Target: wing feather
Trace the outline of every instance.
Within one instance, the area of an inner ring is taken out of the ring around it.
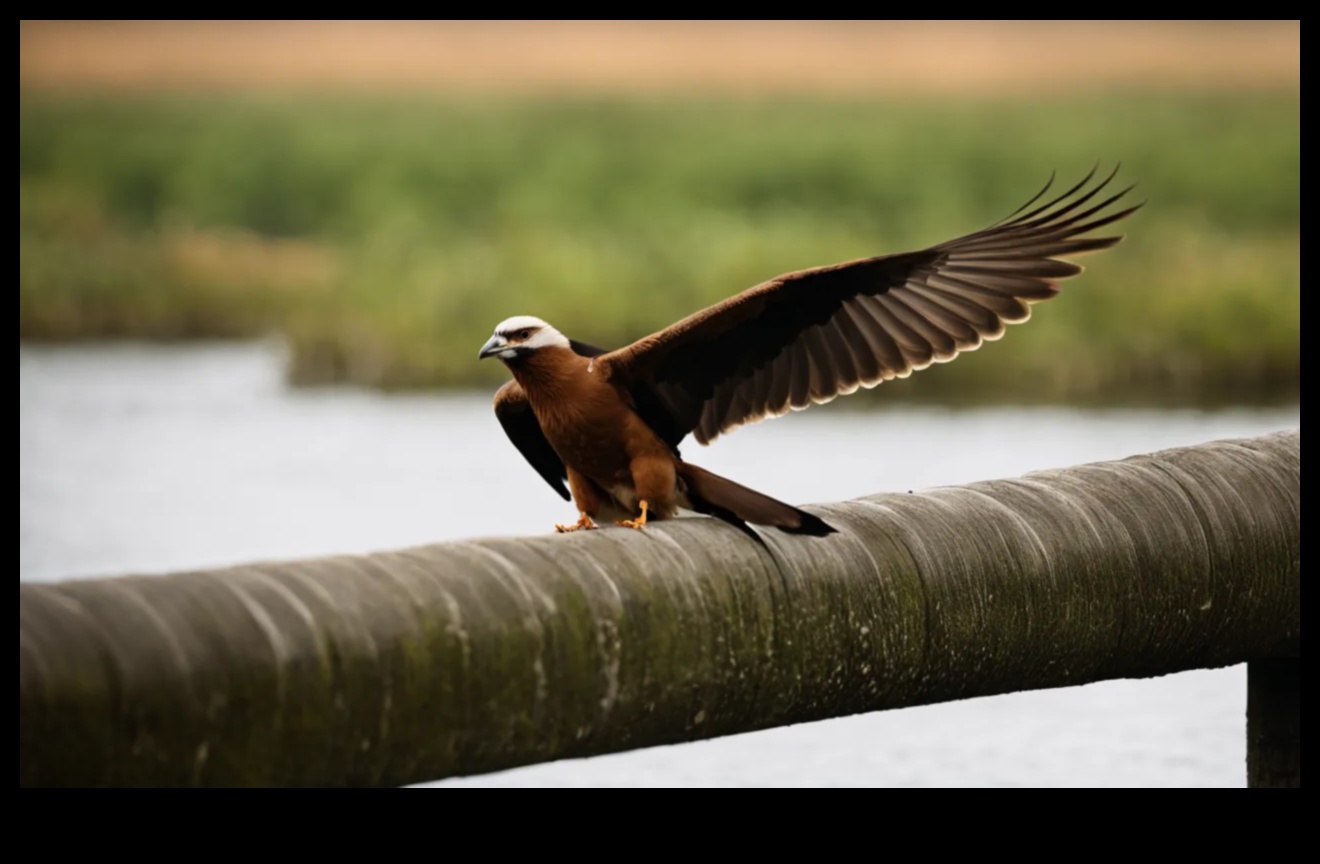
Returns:
[[[767,411],[772,410],[770,406],[780,407],[791,404],[792,358],[792,351],[782,351],[770,364],[770,382],[766,401]]]
[[[914,296],[923,298],[944,309],[975,332],[982,339],[993,339],[1003,332],[1003,325],[998,314],[973,299],[958,293],[942,290],[933,279],[926,284],[914,287],[912,292]],[[973,350],[976,345],[969,345],[963,350]]]
[[[880,360],[870,345],[863,330],[863,325],[859,319],[864,313],[857,309],[853,300],[843,303],[840,313],[834,320],[848,346],[856,372],[858,381],[862,383],[878,380],[881,374]]]
[[[883,322],[884,310],[880,309],[874,298],[862,295],[852,301],[861,312],[863,317],[858,319],[863,325],[862,329],[884,372],[881,380],[891,380],[896,377],[905,377],[908,364],[896,340],[895,335],[886,329]]]
[[[800,409],[949,360],[1003,335],[1006,325],[1028,320],[1031,305],[1059,294],[1058,281],[1080,274],[1081,266],[1061,258],[1110,248],[1121,236],[1081,236],[1127,217],[1143,205],[1112,209],[1133,187],[1105,193],[1118,168],[1096,183],[1096,169],[1064,193],[1046,198],[1054,178],[1026,204],[990,227],[920,251],[869,258],[785,274],[749,289],[617,351],[602,355],[598,365],[625,388],[654,394],[642,416],[674,446],[690,431],[704,444],[746,423]]]
[[[950,340],[948,351],[954,353],[974,349],[981,339],[972,323],[917,290],[901,294],[896,293],[892,296],[910,309],[912,313],[935,327]]]
[[[565,485],[567,474],[564,464],[547,439],[522,387],[514,380],[510,380],[497,391],[494,398],[495,414],[508,437],[531,465],[564,500],[570,500],[571,496]]]
[[[849,345],[848,337],[844,332],[839,322],[846,317],[841,310],[822,327],[822,332],[825,337],[826,345],[830,352],[838,381],[849,382],[837,389],[837,395],[847,395],[856,390],[856,383],[861,379]]]

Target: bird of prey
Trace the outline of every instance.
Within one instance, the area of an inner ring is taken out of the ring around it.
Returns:
[[[576,524],[555,526],[561,532],[595,527],[595,520],[611,519],[632,529],[676,515],[680,508],[718,517],[755,536],[746,523],[775,527],[790,533],[823,536],[835,530],[818,517],[713,474],[681,458],[677,446],[690,433],[703,445],[741,425],[808,407],[951,359],[1003,334],[1006,325],[1028,320],[1031,304],[1057,295],[1057,281],[1080,273],[1082,267],[1059,258],[1114,246],[1121,236],[1082,236],[1130,215],[1142,205],[1112,209],[1132,187],[1102,195],[1117,171],[1093,186],[1094,168],[1081,183],[1040,205],[1054,179],[1017,211],[986,229],[918,251],[867,258],[784,274],[762,283],[617,350],[606,351],[572,340],[538,317],[516,316],[499,323],[478,358],[499,357],[514,376],[493,399],[496,417],[521,454],[566,501],[571,497],[580,514]]]

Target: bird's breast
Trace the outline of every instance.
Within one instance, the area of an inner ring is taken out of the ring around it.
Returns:
[[[580,380],[572,381],[547,398],[537,398],[531,392],[533,407],[547,439],[565,464],[605,485],[609,485],[615,478],[626,478],[630,461],[628,429],[631,411],[612,387],[584,374]]]
[[[639,456],[663,454],[665,458],[672,458],[668,447],[632,409],[622,393],[587,359],[565,351],[548,352],[543,350],[533,354],[514,372],[529,400],[548,442],[567,466],[592,479],[604,489],[632,484],[630,465]]]

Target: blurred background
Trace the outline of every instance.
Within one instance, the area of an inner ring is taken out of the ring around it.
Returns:
[[[488,397],[506,371],[474,357],[496,322],[514,314],[538,314],[578,340],[619,346],[779,272],[933,244],[992,223],[1033,195],[1054,170],[1065,185],[1116,163],[1148,207],[1120,226],[1129,237],[1003,340],[951,364],[734,435],[688,458],[789,501],[815,501],[992,477],[1299,425],[1300,22],[25,22],[20,25],[20,579],[49,579],[204,566],[262,557],[352,552],[480,534],[540,532],[572,516],[501,436]],[[1059,706],[979,700],[517,772],[467,783],[1154,784],[1241,785],[1241,669],[1166,678],[1108,698],[1128,681],[1030,696]],[[1093,759],[1032,767],[1005,728]],[[903,761],[942,716],[988,729],[964,746],[956,733],[929,739],[929,760]],[[1200,741],[1176,764],[1160,756],[1175,742]],[[785,465],[784,448],[807,442],[810,450]],[[1129,721],[1155,735],[1112,734]],[[892,736],[898,749],[877,754],[878,738]],[[858,770],[857,746],[879,761]]]

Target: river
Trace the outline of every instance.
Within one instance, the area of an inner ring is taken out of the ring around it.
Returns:
[[[387,395],[348,389],[292,390],[283,384],[281,348],[274,343],[173,346],[20,347],[20,580],[39,581],[204,567],[262,559],[370,551],[474,536],[545,533],[555,521],[572,521],[575,515],[520,458],[492,416],[489,393]],[[430,784],[437,786],[939,786],[954,785],[1095,786],[1244,786],[1245,670],[1240,667],[964,701],[868,715]],[[904,406],[862,412],[837,403],[742,429],[704,449],[689,441],[684,457],[783,500],[804,503],[999,477],[1211,440],[1300,427],[1300,406],[1208,412],[1000,408],[965,410]]]

